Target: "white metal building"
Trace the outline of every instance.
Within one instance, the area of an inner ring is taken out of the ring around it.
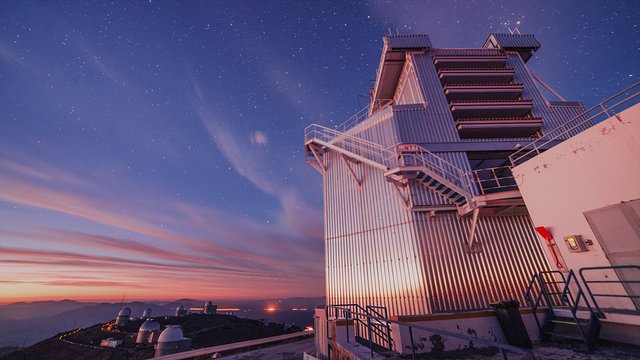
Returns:
[[[544,136],[585,111],[581,103],[567,101],[531,72],[527,65],[541,45],[533,35],[509,34],[491,34],[481,48],[447,49],[433,47],[428,35],[406,35],[386,36],[370,104],[343,124],[332,128],[314,124],[305,129],[306,161],[322,174],[325,210],[326,293],[328,305],[355,304],[363,308],[369,305],[384,307],[391,318],[404,321],[423,321],[423,315],[484,310],[497,301],[515,299],[526,305],[524,295],[533,274],[554,269],[550,264],[548,249],[542,245],[522,198],[509,156],[524,145]],[[538,151],[547,150],[588,127],[582,124],[539,146]],[[554,94],[558,99],[548,99],[544,92]]]

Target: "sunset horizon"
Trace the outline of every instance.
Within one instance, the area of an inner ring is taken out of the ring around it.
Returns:
[[[511,2],[431,4],[392,2],[248,2],[249,6],[238,6],[236,2],[167,2],[157,1],[108,3],[5,1],[1,6],[0,73],[0,305],[23,301],[76,300],[129,300],[213,299],[257,299],[325,296],[325,200],[322,179],[309,164],[302,140],[305,127],[314,122],[333,129],[369,103],[385,34],[428,34],[436,48],[479,48],[491,33],[534,34],[542,45],[528,66],[569,100],[581,100],[587,108],[638,79],[636,39],[632,3],[614,2],[576,8],[572,3]]]

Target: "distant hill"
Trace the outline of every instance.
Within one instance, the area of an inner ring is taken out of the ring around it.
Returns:
[[[106,360],[114,359],[125,360],[135,360],[152,358],[155,350],[150,346],[137,346],[133,337],[127,334],[135,334],[143,320],[134,320],[123,330],[110,331],[109,326],[99,323],[92,326],[68,333],[59,334],[28,347],[0,357],[4,360],[40,359],[55,360],[77,359]],[[184,335],[192,340],[192,348],[199,348],[280,335],[287,333],[301,331],[299,327],[286,327],[281,324],[266,324],[260,321],[241,318],[229,315],[213,315],[191,314],[185,317],[158,317],[161,326],[170,325],[180,325],[184,331]],[[105,348],[99,346],[101,340],[112,337],[123,340],[123,344],[115,348]],[[59,336],[63,334],[64,340],[60,340]]]
[[[49,317],[64,312],[81,308],[93,304],[91,303],[74,301],[72,300],[63,300],[59,301],[49,301],[27,302],[21,302],[0,306],[0,319],[22,320],[35,318],[43,316]]]
[[[87,303],[68,300],[61,301],[45,301],[29,303],[22,302],[0,306],[0,347],[7,346],[28,346],[58,333],[81,327],[87,327],[97,323],[103,323],[114,319],[120,308],[120,303]],[[243,309],[234,313],[239,316],[255,319],[266,319],[279,323],[294,323],[301,326],[312,323],[312,317],[310,313],[315,306],[324,304],[324,298],[300,298],[241,301],[225,301],[219,304],[221,308],[231,306]],[[151,308],[153,316],[161,316],[174,315],[176,306],[182,305],[187,308],[194,307],[202,307],[205,300],[181,299],[176,301],[166,302],[128,302],[123,305],[132,309],[132,317],[140,317],[146,307]],[[262,309],[268,305],[275,305],[278,309],[307,308],[308,312],[286,312],[265,313]]]

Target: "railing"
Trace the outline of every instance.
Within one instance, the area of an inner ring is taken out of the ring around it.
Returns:
[[[229,351],[254,348],[257,346],[268,344],[276,342],[287,341],[296,338],[314,336],[314,331],[308,332],[303,331],[295,333],[281,335],[270,337],[233,343],[198,349],[174,354],[166,355],[154,358],[154,359],[165,360],[183,360],[196,358],[200,358],[206,355],[210,355]]]
[[[380,306],[366,305],[366,309],[368,313],[381,318],[387,319],[389,318],[387,308]],[[386,333],[387,347],[391,350],[393,350],[393,343],[391,335],[391,327],[388,321],[383,324],[384,328],[383,329],[384,332],[386,329]]]
[[[413,147],[410,152],[404,152],[400,151],[388,159],[389,169],[397,166],[401,167],[410,166],[415,166],[424,167],[437,176],[447,181],[458,188],[457,190],[470,202],[472,195],[475,194],[473,185],[470,182],[468,174],[462,169],[438,156],[426,149],[418,145],[410,145]]]
[[[470,203],[474,195],[485,194],[493,192],[511,190],[518,187],[509,167],[500,167],[476,170],[471,172],[467,172],[441,157],[418,145],[411,144],[411,151],[396,151],[392,148],[386,148],[376,143],[318,125],[313,124],[305,128],[305,143],[315,139],[327,144],[339,147],[351,153],[374,162],[387,169],[397,167],[416,166],[425,168],[431,173],[450,183]]]
[[[553,274],[548,272],[543,273],[537,273],[533,275],[525,292],[524,297],[532,309],[533,315],[538,328],[542,329],[543,324],[540,323],[540,320],[537,315],[537,309],[542,306],[546,306],[553,309],[554,304],[560,304],[559,297],[561,294],[558,290],[558,284],[564,283],[564,277],[562,282],[557,281],[553,276]],[[552,285],[552,291],[548,291],[547,285]],[[552,281],[545,281],[550,279]]]
[[[512,168],[508,166],[501,167],[474,170],[470,173],[475,183],[478,187],[480,194],[485,194],[517,189],[518,187],[515,179],[512,173]]]
[[[505,103],[512,104],[533,104],[532,100],[528,99],[524,99],[520,100],[516,99],[504,99],[502,100],[454,100],[449,103],[450,106],[454,105],[467,104],[501,104]]]
[[[395,155],[392,151],[376,143],[367,140],[318,125],[313,124],[305,128],[305,143],[313,139],[316,139],[325,143],[336,146],[386,167],[386,160]]]
[[[341,124],[335,126],[335,130],[342,132],[345,132],[359,124],[376,111],[385,107],[392,104],[393,99],[377,99],[379,100],[370,101],[366,106],[359,110],[353,115],[348,119]]]
[[[620,284],[624,286],[624,284],[640,284],[640,280],[625,280],[621,279],[607,280],[587,280],[585,277],[585,272],[608,270],[637,270],[637,274],[640,275],[640,266],[632,265],[626,265],[622,266],[610,266],[588,267],[579,269],[579,274],[583,284],[584,284],[588,294],[597,311],[598,317],[602,318],[606,317],[604,313],[599,306],[596,300],[596,297],[630,298],[638,310],[636,311],[640,312],[638,308],[640,301],[640,296],[628,294],[626,295],[620,294],[594,293],[591,289],[591,284]]]
[[[419,325],[404,323],[373,315],[364,311],[358,312],[351,309],[351,307],[341,307],[338,305],[327,306],[326,313],[329,314],[329,309],[332,309],[338,315],[342,314],[347,322],[347,330],[348,328],[348,320],[358,318],[366,318],[368,324],[378,323],[387,324],[397,324],[400,328],[404,327],[408,329],[411,346],[412,355],[412,359],[416,359],[415,332],[416,330],[464,340],[472,343],[476,345],[478,344],[492,348],[497,348],[503,360],[508,360],[508,354],[513,354],[520,355],[522,359],[535,360],[534,355],[529,351],[510,345],[498,342],[491,341],[476,337],[456,333],[445,330]],[[371,359],[374,357],[374,347],[371,341],[369,345]],[[349,341],[348,331],[347,333],[347,341]],[[357,309],[363,309],[359,305]],[[326,318],[328,323],[329,318],[328,315]],[[330,346],[328,341],[328,348]]]
[[[547,325],[554,316],[553,308],[568,308],[582,340],[583,340],[591,350],[595,344],[599,330],[593,331],[593,326],[598,326],[597,315],[581,287],[573,270],[570,270],[567,277],[561,272],[556,270],[544,271],[534,274],[525,293],[525,298],[529,303],[533,311],[534,319],[541,333],[547,331]],[[546,303],[546,305],[550,311],[544,324],[541,324],[536,311],[540,307],[542,298]],[[583,329],[578,318],[578,311],[585,309],[589,311],[588,329]],[[533,286],[536,281],[540,292],[534,301],[532,296]],[[557,301],[553,296],[559,296],[560,300],[560,306]],[[549,291],[547,285],[551,285],[554,288]],[[557,285],[562,285],[561,290]],[[551,279],[551,281],[545,281],[545,279]]]
[[[640,82],[637,82],[596,105],[571,119],[560,126],[550,131],[542,137],[528,144],[509,156],[511,163],[514,167],[539,154],[543,148],[552,142],[557,140],[563,137],[577,133],[593,125],[598,119],[603,120],[637,103],[637,100],[630,104],[626,104],[640,95]]]
[[[354,321],[355,338],[362,337],[362,331],[366,333],[366,339],[369,343],[369,348],[373,353],[374,344],[378,345],[374,340],[374,338],[379,341],[387,344],[386,349],[393,350],[393,342],[391,336],[391,330],[389,321],[372,321],[370,317],[377,317],[383,319],[387,319],[377,310],[382,310],[387,315],[386,307],[368,306],[365,308],[357,304],[339,304],[330,306],[333,309],[335,318],[339,318],[341,314],[349,324],[350,319]],[[346,330],[346,336],[348,342],[349,340],[349,328],[347,325]]]
[[[447,68],[443,67],[438,70],[438,72],[448,71],[457,72],[491,72],[510,73],[516,71],[512,68]]]

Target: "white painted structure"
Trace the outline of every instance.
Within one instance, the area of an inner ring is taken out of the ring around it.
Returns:
[[[126,307],[122,307],[119,311],[116,318],[115,325],[117,327],[125,327],[128,325],[131,314],[131,309]]]
[[[163,330],[158,339],[158,342],[156,346],[155,357],[158,357],[187,351],[191,350],[191,338],[184,338],[182,327],[178,325],[169,325]]]
[[[176,307],[175,317],[182,317],[186,316],[187,312],[186,308],[182,305],[180,305]]]
[[[513,172],[535,226],[545,227],[556,243],[555,250],[561,258],[562,267],[558,266],[553,253],[546,247],[550,265],[561,271],[575,270],[587,267],[628,265],[640,265],[640,104],[637,104],[515,167]],[[605,325],[633,325],[612,330],[608,337],[606,326],[601,337],[640,344],[640,316],[636,314],[640,307],[640,301],[633,302],[630,298],[601,296],[595,300],[606,315]],[[593,291],[600,294],[640,296],[640,282],[623,285],[616,283],[597,283],[590,285]],[[638,270],[595,270],[589,272],[590,280],[609,281],[614,279],[631,280],[640,280]],[[572,251],[564,238],[580,235],[585,243],[583,247]],[[546,245],[546,239],[539,240]]]
[[[579,134],[513,169],[514,176],[518,179],[519,188],[535,226],[545,226],[558,244],[558,248],[568,268],[573,269],[594,266],[604,266],[628,264],[640,264],[640,233],[632,231],[622,234],[626,239],[624,247],[615,254],[608,254],[602,243],[606,239],[598,239],[586,216],[588,212],[626,203],[636,204],[631,207],[637,212],[640,208],[634,201],[640,199],[640,105],[636,105]],[[563,238],[571,235],[582,235],[582,239],[593,241],[584,252],[571,252],[564,242]],[[612,262],[611,255],[618,256]],[[620,259],[620,252],[626,253]]]
[[[211,301],[207,301],[204,305],[203,312],[203,314],[211,315],[216,314],[217,310],[217,305],[214,305]]]
[[[160,325],[157,321],[149,319],[144,322],[139,329],[137,335],[136,340],[136,344],[156,344],[158,340],[160,333]]]
[[[142,315],[142,319],[146,319],[151,318],[152,310],[151,308],[145,308]]]

